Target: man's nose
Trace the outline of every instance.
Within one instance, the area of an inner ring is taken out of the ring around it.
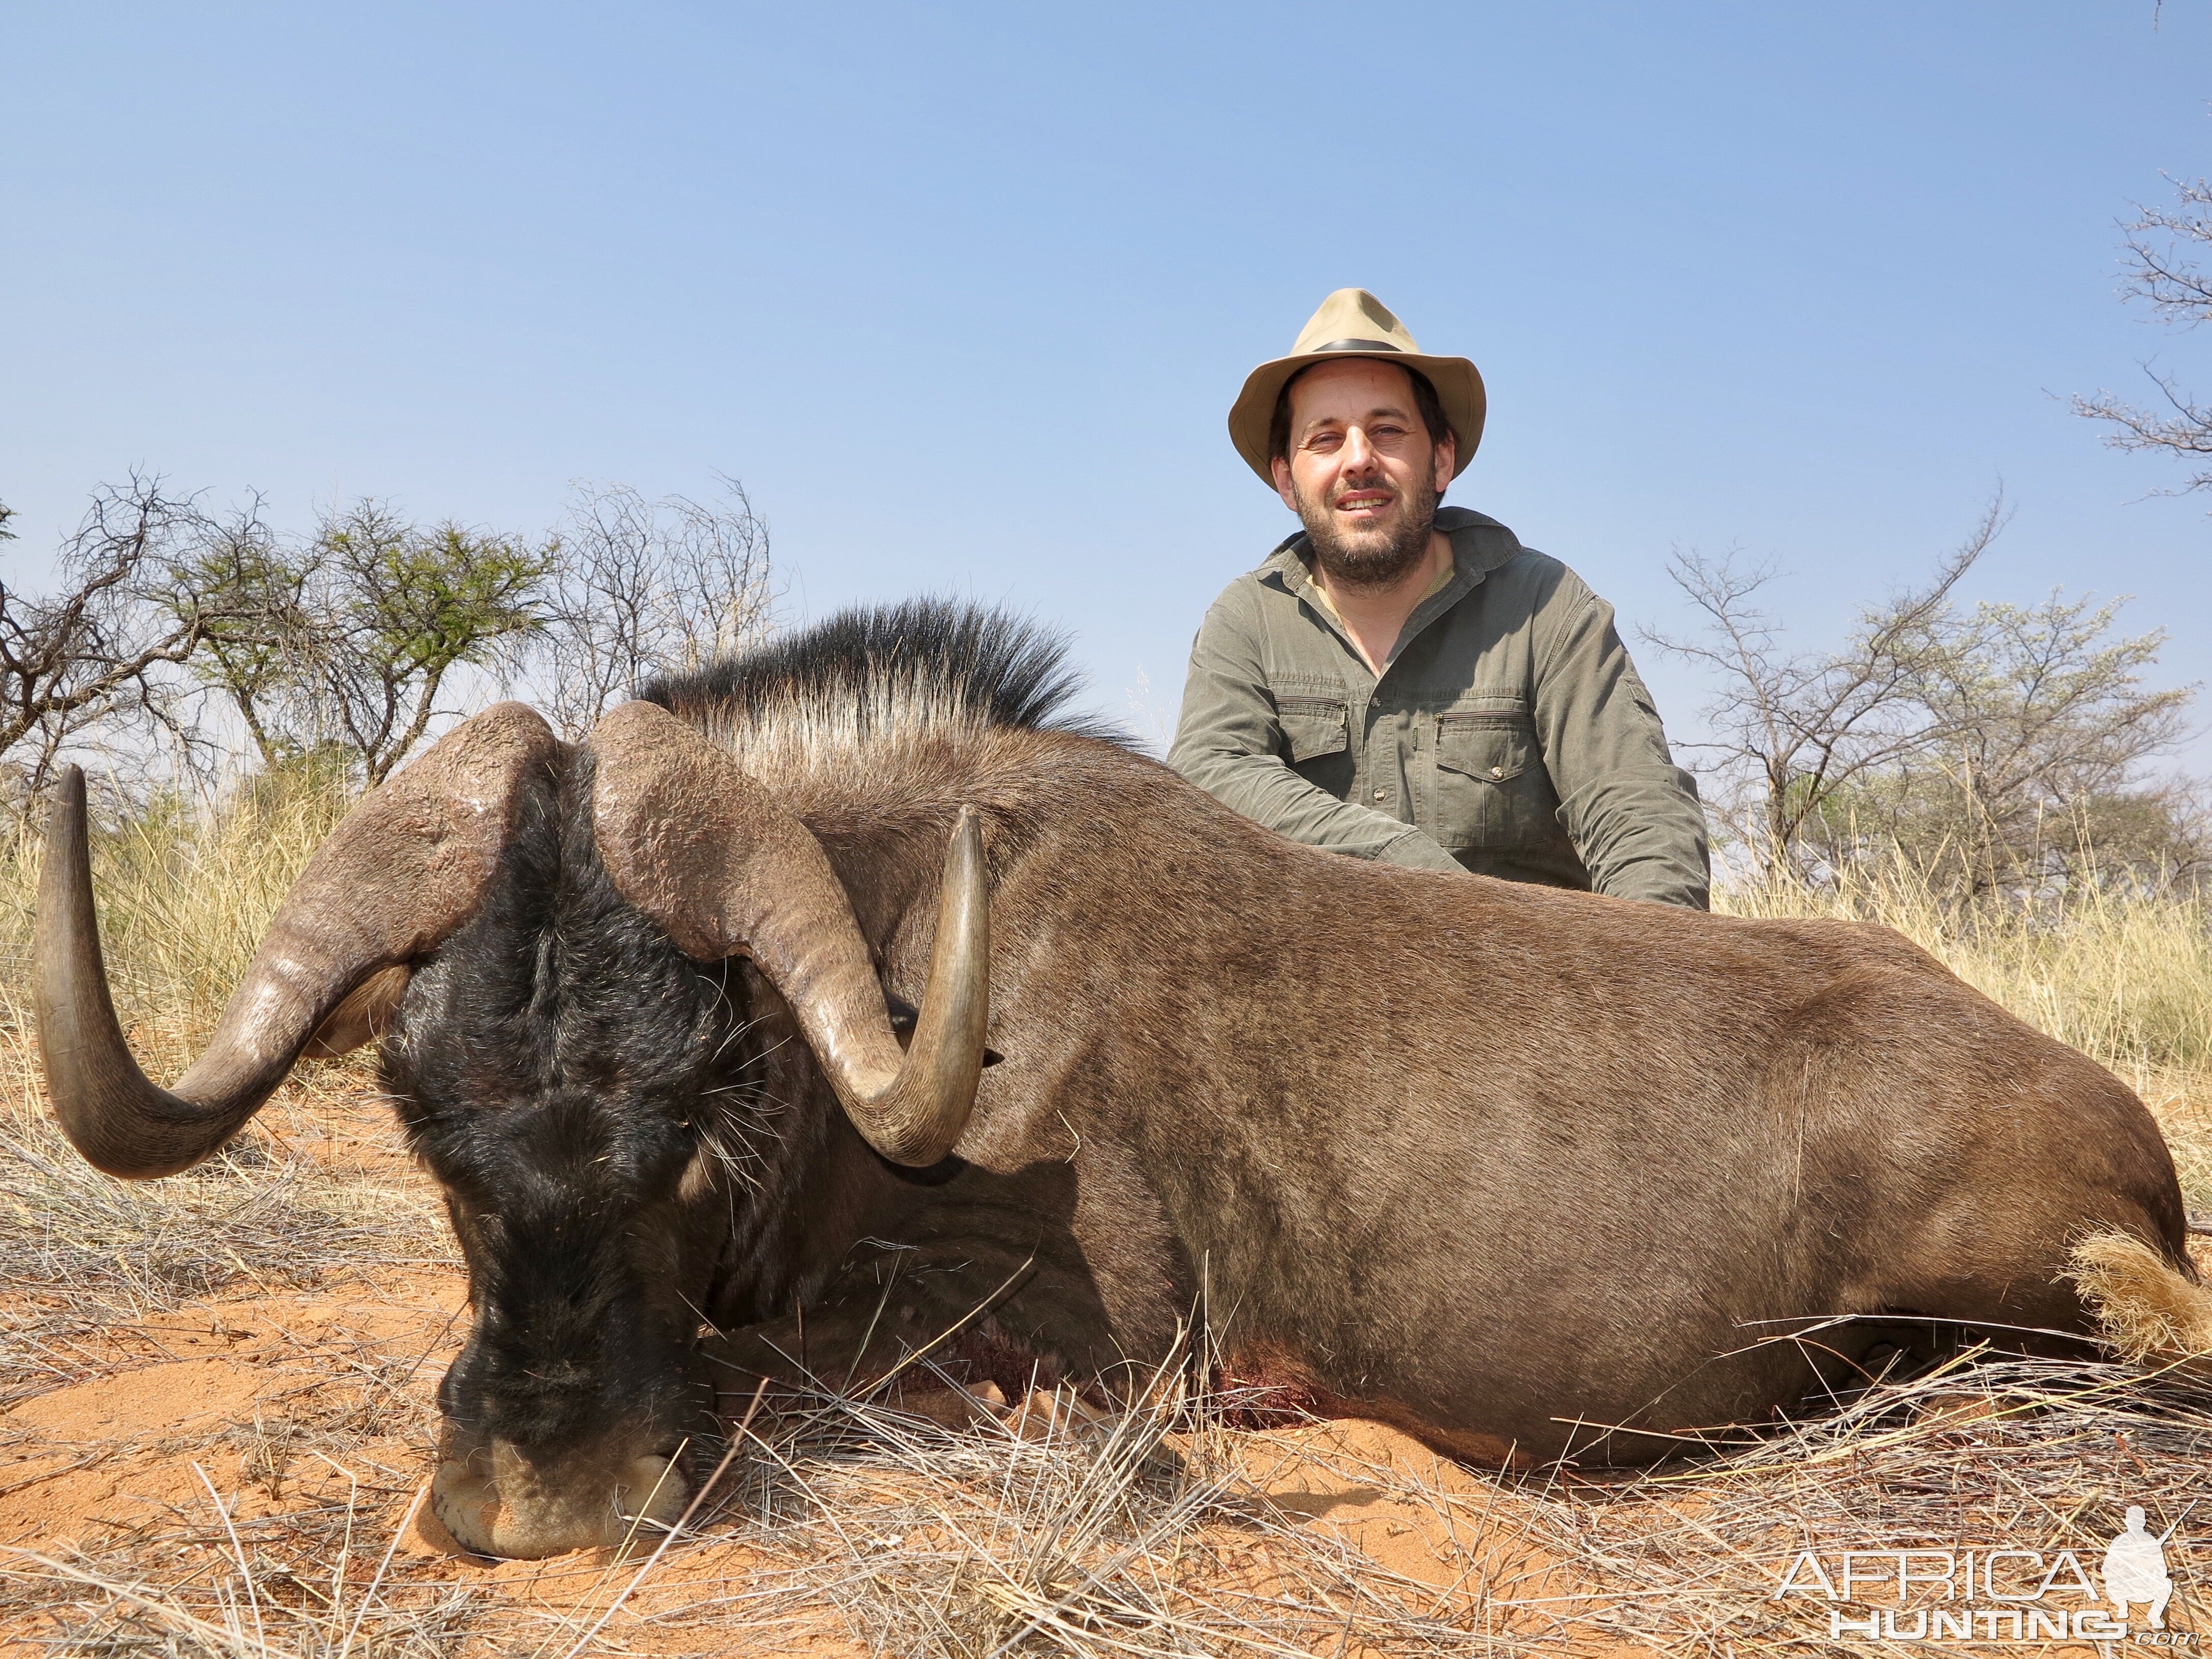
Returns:
[[[1378,458],[1362,428],[1354,426],[1348,428],[1340,457],[1341,471],[1349,474],[1364,473],[1372,470],[1378,463]]]

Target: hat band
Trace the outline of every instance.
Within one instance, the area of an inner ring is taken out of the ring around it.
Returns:
[[[1389,341],[1375,339],[1349,338],[1332,342],[1310,349],[1315,352],[1382,350],[1400,354],[1403,349]]]

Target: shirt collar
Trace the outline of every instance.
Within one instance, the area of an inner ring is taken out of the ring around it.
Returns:
[[[1515,534],[1499,521],[1472,509],[1443,506],[1436,514],[1435,524],[1451,541],[1455,568],[1453,580],[1414,607],[1383,665],[1385,672],[1412,641],[1474,591],[1489,574],[1523,550]],[[1340,638],[1356,659],[1363,662],[1330,606],[1322,604],[1311,580],[1311,540],[1303,529],[1279,544],[1261,567],[1262,580],[1272,580],[1303,601],[1316,617]]]

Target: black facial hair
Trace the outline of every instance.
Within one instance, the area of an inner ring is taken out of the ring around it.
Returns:
[[[1403,514],[1395,533],[1377,527],[1348,535],[1340,531],[1326,503],[1309,500],[1303,490],[1293,489],[1299,514],[1321,569],[1331,583],[1356,587],[1389,586],[1415,565],[1427,549],[1441,495],[1425,475],[1419,475],[1399,499]]]

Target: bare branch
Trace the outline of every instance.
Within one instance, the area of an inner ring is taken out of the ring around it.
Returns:
[[[2212,318],[2212,276],[2197,263],[2202,249],[2212,245],[2212,182],[2167,178],[2176,193],[2177,206],[2166,210],[2138,207],[2136,218],[2126,224],[2127,275],[2123,298],[2145,304],[2163,321],[2187,329]],[[2075,414],[2106,422],[2108,445],[2129,452],[2160,451],[2188,458],[2212,456],[2212,411],[2198,406],[2169,379],[2143,364],[2144,372],[2158,387],[2172,412],[2165,415],[2136,406],[2106,392],[2069,400]],[[2179,494],[2212,486],[2212,466],[2192,471]]]
[[[193,499],[169,495],[160,478],[134,474],[127,484],[100,490],[59,557],[59,592],[42,599],[0,586],[0,755],[38,787],[58,757],[91,729],[103,726],[189,735],[191,723],[179,702],[189,688],[165,672],[191,658],[222,611],[199,603],[173,608],[167,580],[171,557],[205,522]]]
[[[1705,619],[1702,639],[1644,632],[1644,638],[1668,653],[1718,672],[1723,688],[1703,712],[1714,738],[1697,747],[1714,756],[1724,810],[1734,807],[1741,833],[1769,868],[1796,867],[1801,832],[1833,793],[1868,772],[1893,764],[1933,738],[1929,714],[1917,696],[1917,666],[1959,582],[1983,556],[2010,517],[2000,490],[1964,542],[1941,562],[1929,580],[1863,614],[1847,647],[1834,653],[1786,653],[1779,647],[1778,624],[1755,601],[1775,572],[1771,562],[1745,568],[1733,554],[1715,561],[1678,551],[1668,573]]]
[[[696,665],[752,641],[769,628],[774,597],[769,532],[738,481],[725,477],[726,500],[714,507],[676,495],[651,501],[628,486],[577,483],[557,548],[546,627],[539,639],[544,672],[544,699],[560,726],[573,737],[582,734],[608,707],[657,671]]]

